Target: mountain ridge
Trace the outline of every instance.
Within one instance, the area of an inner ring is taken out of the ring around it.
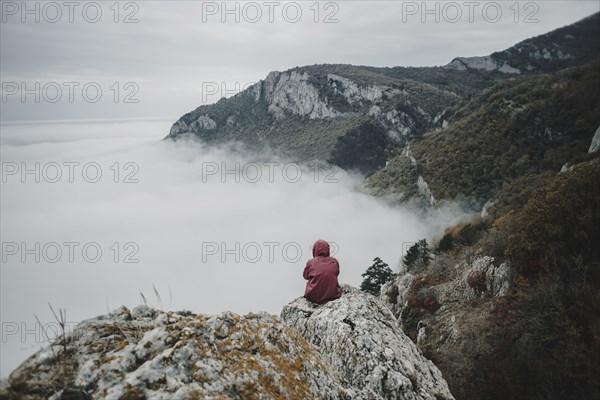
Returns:
[[[590,63],[551,73],[516,77],[496,84],[455,112],[446,128],[428,132],[417,140],[413,140],[404,152],[388,160],[388,164],[367,179],[366,186],[376,193],[403,192],[407,198],[417,196],[458,201],[467,207],[481,210],[485,203],[500,196],[510,182],[530,176],[551,172],[558,173],[566,163],[571,165],[596,157],[596,153],[589,153],[594,133],[600,125],[600,99],[597,94],[600,89],[600,58]],[[423,195],[418,178],[427,183],[430,196]]]
[[[404,154],[408,154],[423,138],[426,133],[444,129],[464,113],[470,101],[475,101],[489,90],[517,77],[527,78],[541,74],[551,74],[565,68],[585,65],[600,56],[600,35],[595,35],[600,19],[599,12],[575,23],[523,41],[505,50],[486,57],[496,63],[520,69],[518,74],[506,73],[497,68],[453,67],[451,63],[443,67],[399,67],[387,68],[331,64],[297,67],[281,72],[272,72],[264,79],[234,96],[211,105],[201,105],[175,122],[167,138],[175,140],[183,135],[191,135],[209,143],[239,141],[253,148],[274,148],[296,161],[322,161],[361,173],[368,177],[383,172],[388,164]],[[454,200],[437,194],[438,190],[429,187],[429,178],[402,168],[393,173],[412,177],[411,189],[380,186],[372,180],[368,183],[374,194],[393,192],[403,203],[413,199],[422,206],[436,205],[436,200]],[[481,207],[483,203],[478,201],[464,203],[469,207]],[[592,134],[598,126],[589,127]]]
[[[588,42],[586,38],[600,37],[600,13],[595,13],[574,23],[534,37],[524,40],[509,48],[483,57],[457,57],[444,67],[461,70],[478,69],[489,71],[498,71],[510,74],[521,74],[545,72],[551,72],[591,61],[600,54],[600,42]],[[586,43],[578,43],[578,40]]]

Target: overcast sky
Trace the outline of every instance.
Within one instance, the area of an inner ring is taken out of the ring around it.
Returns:
[[[315,168],[303,167],[302,180],[295,181],[295,169],[283,171],[287,161],[272,154],[254,154],[230,148],[211,148],[195,143],[161,141],[177,117],[203,103],[210,103],[266,76],[270,71],[317,63],[343,63],[382,66],[423,66],[448,64],[455,56],[488,55],[529,37],[566,25],[598,11],[599,3],[595,1],[541,2],[454,3],[454,8],[430,2],[427,6],[434,14],[424,14],[421,2],[364,1],[276,3],[226,3],[231,13],[222,13],[222,2],[166,1],[108,2],[74,2],[70,9],[61,2],[23,2],[1,1],[1,157],[2,161],[1,226],[2,240],[0,378],[6,375],[44,342],[39,329],[35,329],[34,312],[45,324],[53,321],[46,302],[68,310],[68,322],[75,323],[121,305],[132,307],[140,303],[139,290],[158,306],[152,287],[156,285],[164,300],[163,309],[189,309],[199,313],[266,311],[278,314],[284,304],[301,295],[305,284],[300,276],[315,239],[331,240],[341,265],[340,281],[359,286],[362,273],[377,255],[395,269],[407,246],[423,237],[432,238],[465,213],[452,206],[421,216],[406,208],[393,207],[355,190],[363,178],[338,171],[333,182],[315,179]],[[270,182],[268,162],[279,163]],[[66,243],[77,243],[72,261]],[[237,172],[224,179],[220,173],[237,167]],[[263,176],[254,184],[257,162]],[[93,245],[91,254],[81,252],[86,245]],[[95,262],[96,247],[103,253]],[[255,165],[244,173],[239,168]]]
[[[331,2],[228,2],[224,8],[222,2],[178,1],[154,1],[120,2],[117,8],[112,1],[77,2],[71,7],[59,2],[16,2],[2,0],[1,49],[1,79],[3,84],[2,121],[53,119],[124,118],[167,116],[175,118],[203,103],[210,102],[263,78],[271,71],[318,63],[341,63],[378,66],[424,66],[445,65],[457,56],[485,55],[509,47],[522,40],[574,22],[599,10],[598,0],[542,1],[517,3],[512,1],[486,2],[337,1]],[[22,84],[30,91],[23,102],[19,91]],[[57,86],[62,96],[57,99]]]

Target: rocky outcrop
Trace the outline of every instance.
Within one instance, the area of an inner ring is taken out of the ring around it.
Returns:
[[[489,71],[497,71],[509,74],[521,74],[520,70],[511,66],[505,62],[501,62],[490,56],[484,56],[480,57],[460,57],[456,58],[449,63],[445,68],[451,68],[463,71],[466,71],[471,69]]]
[[[140,305],[131,311],[123,306],[110,314],[85,321],[78,325],[68,340],[66,351],[60,346],[46,347],[31,357],[9,376],[12,397],[32,399],[61,399],[68,394],[79,393],[78,399],[135,399],[262,398],[310,399],[314,398],[347,399],[357,396],[352,390],[346,390],[340,383],[336,373],[330,369],[300,335],[280,322],[279,318],[263,313],[242,316],[229,312],[216,316],[192,315],[158,311]]]
[[[417,185],[419,193],[427,199],[431,206],[435,206],[435,198],[432,193],[427,182],[424,180],[422,176],[419,176],[417,181]]]
[[[340,373],[342,381],[346,384],[369,389],[385,399],[452,399],[446,383],[437,367],[425,357],[402,331],[392,313],[374,297],[349,286],[344,286],[341,298],[322,305],[315,305],[301,297],[284,307],[280,317],[315,346],[327,364]]]
[[[593,153],[600,150],[600,127],[598,127],[592,139],[588,153]]]
[[[498,258],[473,254],[471,260],[463,259],[452,264],[441,255],[432,261],[432,265],[416,274],[400,274],[381,288],[380,299],[393,313],[402,329],[428,357],[436,360],[436,365],[443,373],[453,392],[461,392],[461,398],[465,398],[465,389],[456,385],[464,383],[465,376],[475,376],[481,358],[490,351],[489,326],[495,326],[494,318],[498,305],[507,303],[515,293],[517,279],[515,270],[508,261]]]
[[[347,100],[349,104],[360,103],[364,101],[373,102],[381,100],[384,92],[388,92],[388,94],[396,95],[401,92],[398,90],[393,91],[389,88],[384,86],[375,86],[361,87],[350,79],[334,74],[328,74],[327,77],[328,84],[334,89],[334,92],[342,94]]]
[[[382,285],[380,292],[380,299],[393,313],[395,317],[401,315],[402,309],[406,303],[409,290],[414,279],[413,275],[409,273],[398,274],[397,279],[393,279]]]
[[[488,294],[495,297],[505,297],[511,294],[514,287],[513,281],[515,274],[508,261],[496,263],[494,257],[485,256],[475,259],[470,267],[466,268],[463,273],[461,283],[467,286],[463,286],[466,297],[474,297],[481,296],[487,293]]]
[[[9,387],[0,387],[0,399],[109,399],[113,400],[140,399],[192,399],[209,398],[246,399],[325,399],[336,400],[433,399],[453,399],[441,374],[431,361],[427,360],[397,326],[392,313],[374,298],[350,287],[345,287],[342,299],[320,306],[312,305],[302,298],[294,301],[284,308],[282,315],[286,322],[266,313],[252,313],[242,316],[228,311],[216,316],[196,315],[190,312],[166,312],[140,306],[130,310],[123,306],[109,314],[82,321],[65,340],[44,348],[32,356],[9,375]]]
[[[199,117],[188,126],[184,121],[177,121],[172,127],[170,131],[170,135],[175,135],[186,132],[190,131],[195,132],[201,130],[208,130],[206,131],[214,130],[217,126],[216,122],[207,115],[202,115]]]
[[[407,303],[415,303],[415,299],[421,295],[420,291],[427,290],[443,307],[445,303],[454,303],[466,300],[470,300],[480,297],[494,297],[498,298],[510,296],[515,288],[515,272],[509,261],[500,260],[489,256],[480,256],[469,262],[463,261],[453,266],[454,278],[450,280],[432,283],[432,279],[427,276],[416,276],[409,273],[400,274],[394,279],[382,286],[380,293],[380,300],[393,311],[394,315],[402,320],[402,314]],[[411,329],[417,329],[415,324]]]
[[[312,119],[319,118],[331,118],[339,115],[339,113],[333,109],[324,101],[320,99],[319,90],[309,83],[309,73],[302,73],[295,71],[281,73],[277,72],[271,72],[264,81],[257,84],[252,88],[256,101],[264,98],[267,102],[269,106],[269,111],[279,118],[283,117],[282,109],[301,116],[307,116]]]

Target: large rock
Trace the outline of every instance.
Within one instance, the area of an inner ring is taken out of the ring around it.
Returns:
[[[10,389],[0,391],[0,399],[150,399],[154,400],[223,398],[230,399],[358,399],[363,397],[358,391],[347,390],[341,385],[337,373],[331,370],[301,336],[281,322],[277,317],[263,313],[240,316],[229,311],[217,316],[191,315],[157,311],[142,305],[131,311],[123,307],[110,314],[85,321],[78,325],[68,340],[66,354],[62,346],[46,347],[31,357],[9,376]]]
[[[403,274],[398,274],[396,278],[389,281],[383,285],[380,290],[380,300],[389,308],[395,316],[399,316],[406,301],[411,286],[414,280],[414,276],[408,272]]]
[[[269,111],[280,118],[284,115],[282,110],[286,110],[296,115],[307,116],[311,119],[320,118],[330,118],[340,115],[320,98],[319,90],[309,83],[309,74],[305,72],[301,73],[294,71],[289,72],[271,72],[264,81],[261,81],[249,88],[249,91],[254,94],[255,101],[259,101],[263,97],[269,105]]]
[[[300,298],[284,308],[283,314],[289,324],[284,323],[277,317],[264,313],[241,315],[229,312],[214,316],[159,311],[143,305],[130,310],[123,306],[109,314],[86,320],[79,324],[63,343],[59,341],[40,350],[10,374],[8,382],[0,387],[0,399],[80,399],[107,399],[116,400],[139,399],[284,399],[373,400],[396,399],[452,399],[445,382],[437,368],[421,354],[408,338],[402,334],[390,312],[374,298],[350,287],[345,287],[342,299],[322,306],[314,306]]]
[[[441,373],[431,361],[425,358],[413,342],[402,332],[393,313],[374,297],[350,286],[344,285],[342,298],[320,305],[316,305],[301,297],[284,307],[281,317],[287,324],[299,332],[312,344],[316,347],[328,365],[340,373],[344,384],[369,389],[386,399],[401,399],[405,400],[422,399],[440,400],[453,398]]]
[[[464,269],[461,285],[456,285],[455,287],[462,287],[467,298],[472,298],[488,294],[497,297],[505,297],[513,294],[514,286],[515,273],[508,260],[497,264],[495,258],[487,256],[477,257],[472,263],[467,263]]]

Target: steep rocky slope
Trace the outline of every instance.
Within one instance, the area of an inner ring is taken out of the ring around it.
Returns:
[[[349,385],[366,388],[386,399],[434,399],[439,400],[453,398],[441,374],[435,365],[424,357],[399,327],[393,314],[372,296],[349,286],[344,286],[344,291],[341,299],[318,307],[301,297],[284,307],[281,317],[287,324],[294,328],[319,350],[328,364],[341,374],[341,380]]]
[[[441,127],[453,108],[462,102],[462,97],[451,91],[439,89],[434,86],[405,79],[391,77],[382,72],[359,67],[343,66],[313,66],[298,68],[283,72],[272,72],[266,78],[233,97],[222,100],[212,105],[202,106],[180,118],[173,126],[168,137],[174,138],[191,133],[210,143],[216,143],[237,140],[253,147],[274,147],[297,160],[318,160],[327,161],[345,168],[354,168],[364,173],[370,173],[385,165],[385,161],[409,139],[437,126]],[[355,156],[359,148],[362,155],[360,159]]]
[[[345,287],[342,298],[322,306],[310,306],[304,300],[296,300],[286,307],[282,314],[289,324],[284,323],[277,317],[263,313],[241,316],[227,311],[217,316],[195,315],[189,312],[172,313],[139,306],[132,310],[122,307],[109,314],[81,322],[66,340],[40,350],[9,375],[10,387],[0,392],[1,399],[206,399],[354,399],[358,400],[409,399],[453,399],[439,371],[413,344],[393,322],[393,316],[381,303],[353,288]],[[336,347],[324,344],[346,339],[343,356]],[[316,317],[305,322],[299,314],[309,307]],[[326,325],[314,322],[330,313],[344,317],[330,319]],[[314,345],[315,337],[323,338],[323,346]],[[347,321],[355,321],[356,329],[350,330]]]
[[[411,270],[398,276],[382,288],[381,298],[391,309],[405,332],[441,370],[453,394],[460,399],[502,400],[510,398],[539,400],[558,399],[596,399],[600,397],[600,385],[597,378],[600,372],[600,250],[597,245],[600,240],[600,160],[593,159],[550,174],[544,174],[530,180],[512,196],[499,199],[495,212],[472,218],[448,229],[435,245],[435,258],[428,266]]]
[[[502,192],[509,182],[545,172],[557,172],[567,163],[574,164],[596,156],[589,154],[590,143],[600,123],[600,60],[588,64],[550,74],[541,74],[515,78],[495,84],[455,113],[446,128],[429,132],[419,139],[411,141],[402,153],[389,160],[386,166],[370,177],[366,185],[372,188],[374,193],[403,193],[406,198],[421,196],[431,203],[436,199],[456,200],[479,210]]]

